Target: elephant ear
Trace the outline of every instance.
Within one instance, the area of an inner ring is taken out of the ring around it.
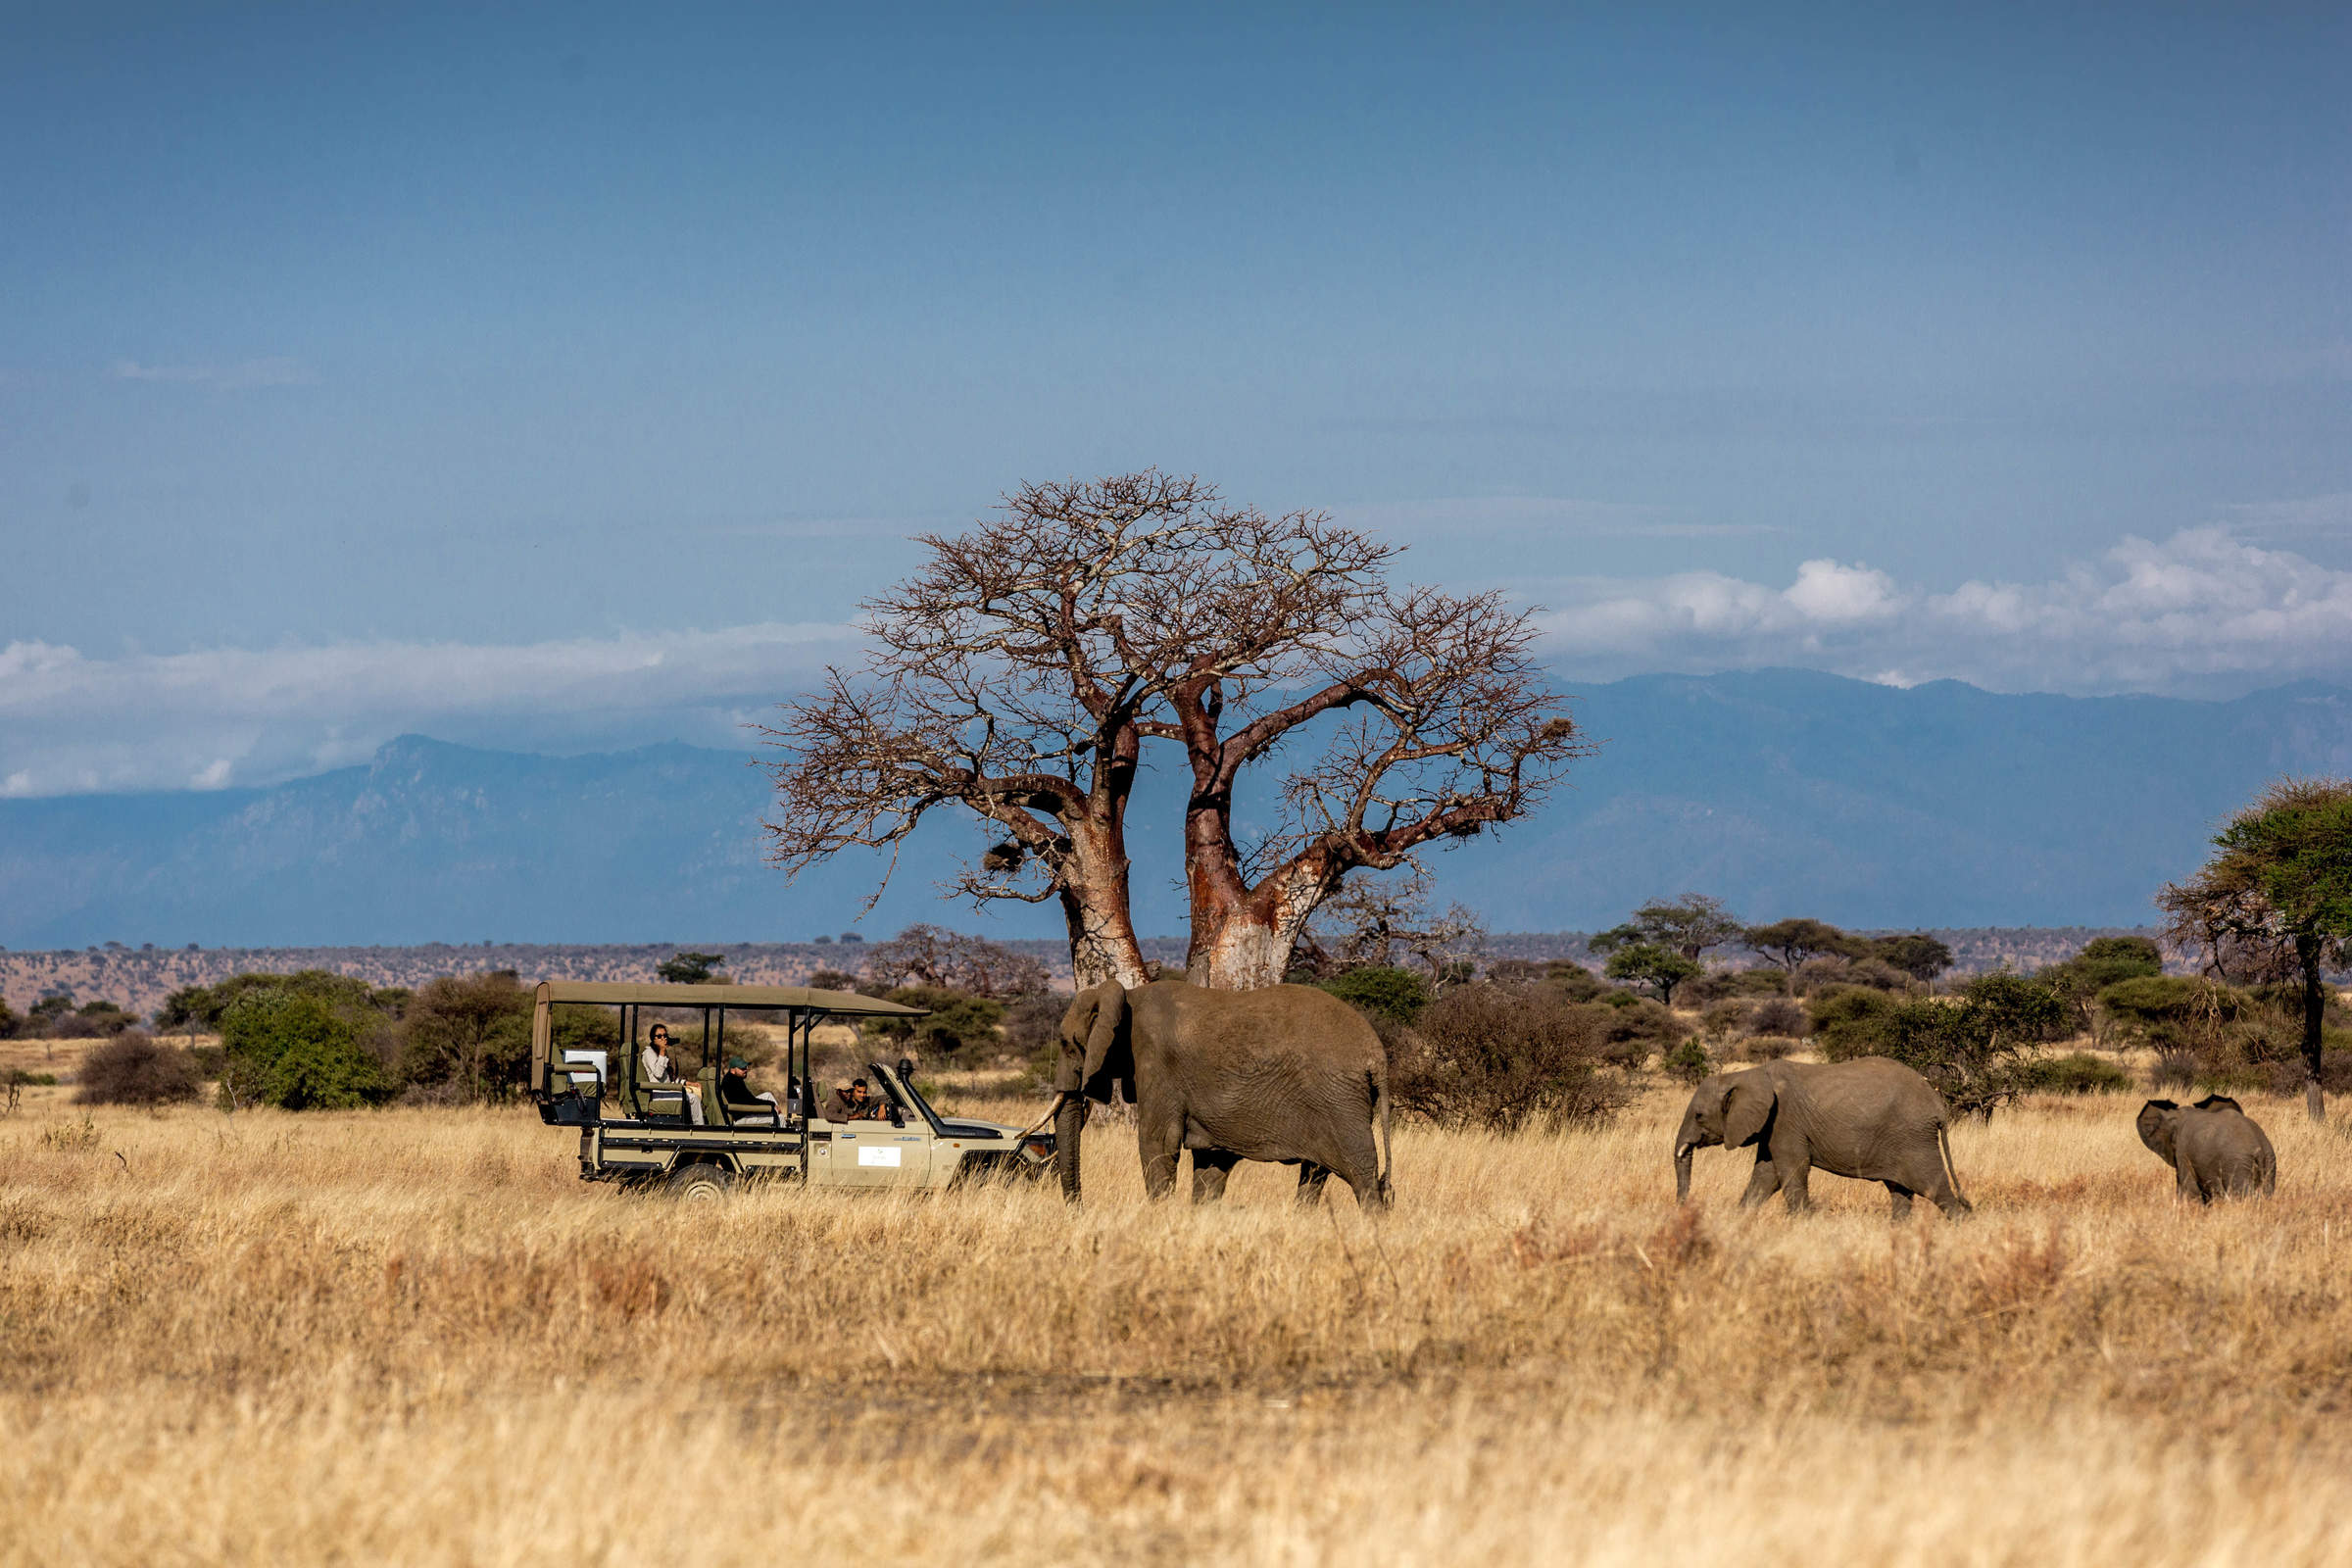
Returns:
[[[2169,1100],[2152,1100],[2144,1103],[2136,1119],[2137,1132],[2143,1144],[2156,1153],[2169,1165],[2176,1165],[2175,1137],[2180,1106]]]
[[[1724,1105],[1724,1143],[1727,1150],[1744,1147],[1761,1137],[1770,1121],[1777,1103],[1777,1092],[1769,1077],[1761,1072],[1751,1071],[1735,1075],[1728,1081]]]
[[[2197,1102],[2193,1108],[2206,1111],[2228,1110],[2242,1113],[2242,1105],[2232,1098],[2218,1094],[2210,1094],[2204,1099]]]
[[[1094,1025],[1101,1002],[1101,987],[1077,993],[1066,1010],[1057,1032],[1059,1052],[1054,1088],[1057,1094],[1078,1094],[1084,1086],[1084,1044]]]
[[[1089,991],[1097,1004],[1093,1024],[1087,1038],[1081,1085],[1088,1096],[1107,1104],[1113,1091],[1110,1079],[1121,1080],[1122,1098],[1132,1102],[1134,1070],[1131,1041],[1131,1008],[1125,987],[1112,980]]]

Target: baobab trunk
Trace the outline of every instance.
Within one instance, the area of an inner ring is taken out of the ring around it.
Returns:
[[[1132,989],[1147,983],[1149,977],[1129,910],[1128,863],[1119,836],[1082,827],[1072,832],[1072,847],[1059,891],[1068,931],[1074,987],[1079,992],[1110,980]]]
[[[1235,897],[1224,890],[1196,890],[1187,971],[1194,983],[1221,990],[1253,990],[1281,984],[1288,972],[1299,934],[1327,892],[1321,877],[1296,867]]]

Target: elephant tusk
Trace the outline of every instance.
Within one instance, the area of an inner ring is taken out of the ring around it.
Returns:
[[[1054,1119],[1068,1096],[1069,1091],[1058,1091],[1045,1114],[1018,1135],[1015,1142],[1024,1140],[1040,1132]]]

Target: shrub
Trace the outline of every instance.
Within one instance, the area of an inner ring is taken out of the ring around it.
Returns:
[[[195,1100],[202,1090],[196,1063],[183,1048],[159,1044],[142,1032],[126,1030],[93,1049],[86,1054],[76,1075],[76,1103],[155,1105]]]
[[[1705,1078],[1715,1065],[1702,1042],[1692,1036],[1661,1054],[1660,1066],[1669,1076],[1683,1083],[1695,1085]]]
[[[1475,983],[1455,988],[1427,1005],[1412,1028],[1397,1027],[1393,1019],[1383,1033],[1391,1048],[1390,1084],[1398,1105],[1444,1125],[1512,1132],[1534,1123],[1554,1130],[1608,1121],[1627,1100],[1624,1086],[1603,1069],[1604,1031],[1597,1010],[1573,1004],[1550,987]]]
[[[10,1006],[5,997],[0,997],[0,1039],[14,1038],[24,1026],[24,1020]]]
[[[1866,956],[1820,956],[1806,960],[1789,978],[1790,988],[1795,995],[1809,996],[1834,987],[1856,987],[1891,993],[1911,989],[1914,983],[1909,975],[1879,958]]]
[[[401,1071],[407,1083],[466,1101],[503,1099],[528,1082],[532,998],[510,970],[466,976],[442,976],[429,981],[412,997],[399,1026]]]
[[[886,1000],[928,1009],[930,1015],[917,1019],[888,1018],[868,1020],[868,1033],[925,1053],[936,1053],[953,1059],[971,1047],[979,1047],[982,1054],[993,1054],[999,1041],[998,1026],[1007,1010],[1005,1003],[938,987],[912,986],[892,990]]]
[[[2186,1090],[2193,1086],[2201,1067],[2195,1053],[2184,1048],[2161,1052],[2151,1069],[2151,1087],[2159,1092],[2169,1089]]]
[[[1057,1052],[1058,1026],[1072,1000],[1069,996],[1051,993],[1036,993],[1019,999],[1007,1008],[1001,1030],[1002,1049],[1004,1054],[1031,1061],[1042,1052]]]
[[[398,1048],[390,1015],[372,1004],[372,993],[364,982],[307,970],[290,976],[232,976],[232,981],[262,982],[239,987],[219,1017],[224,1062],[220,1090],[224,1107],[258,1102],[289,1109],[345,1108],[381,1102],[399,1086],[390,1066]]]
[[[2104,1056],[2080,1052],[2019,1063],[2022,1086],[2034,1092],[2077,1095],[2129,1092],[2134,1085],[2130,1072]]]
[[[2304,1091],[2307,1069],[2299,1055],[2266,1062],[2260,1070],[2262,1090],[2281,1096],[2299,1095]],[[2352,1093],[2352,1050],[2324,1049],[2320,1083],[2325,1094],[2337,1095]]]
[[[1700,1013],[1700,1026],[1702,1031],[1711,1036],[1728,1036],[1744,1032],[1750,1011],[1749,1004],[1738,999],[1727,998],[1707,1004]]]
[[[1555,960],[1546,965],[1544,982],[1572,1001],[1580,1003],[1593,1001],[1609,989],[1590,968],[1570,960]]]
[[[2098,1004],[2129,1029],[2147,1036],[2166,1026],[2181,1030],[2201,1016],[2223,1021],[2237,1016],[2242,999],[2234,992],[2202,979],[2159,974],[2127,978],[2108,985],[2097,993]]]
[[[1655,1051],[1670,1050],[1690,1036],[1690,1029],[1671,1009],[1658,1003],[1621,992],[1612,994],[1602,1003],[1585,1004],[1585,1009],[1601,1028],[1603,1056],[1615,1065],[1629,1069],[1640,1066]]]
[[[1793,1040],[1802,1038],[1810,1032],[1812,1025],[1805,1008],[1793,1000],[1783,996],[1773,996],[1762,1001],[1748,1016],[1747,1029],[1754,1036]]]
[[[1323,983],[1322,989],[1366,1012],[1411,1023],[1431,1004],[1427,984],[1417,973],[1399,967],[1374,965],[1348,970]]]
[[[1811,995],[1806,1005],[1811,1030],[1826,1059],[1834,1062],[1875,1053],[1880,1023],[1895,1006],[1893,1000],[1878,990],[1844,985]]]
[[[1814,1011],[1816,1032],[1826,1058],[1836,1061],[1880,1054],[1914,1068],[1937,1087],[1956,1112],[1989,1117],[1994,1108],[2032,1086],[2017,1054],[2021,1048],[2048,1039],[2065,1027],[2066,1010],[2053,990],[2006,972],[1979,976],[1969,983],[1957,1004],[1926,999],[1899,1002],[1851,987],[1821,999]]]
[[[1716,969],[1689,982],[1680,990],[1679,995],[1687,1004],[1704,1006],[1726,999],[1783,998],[1788,994],[1788,976],[1778,967],[1768,965],[1741,969]]]
[[[820,968],[809,977],[808,984],[812,989],[853,992],[858,989],[858,977],[841,970],[830,968]]]

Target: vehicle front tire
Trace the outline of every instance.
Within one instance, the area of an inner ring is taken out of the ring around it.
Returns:
[[[722,1167],[710,1164],[699,1163],[678,1168],[666,1180],[666,1188],[673,1197],[684,1201],[708,1201],[725,1198],[737,1184],[735,1175]]]

